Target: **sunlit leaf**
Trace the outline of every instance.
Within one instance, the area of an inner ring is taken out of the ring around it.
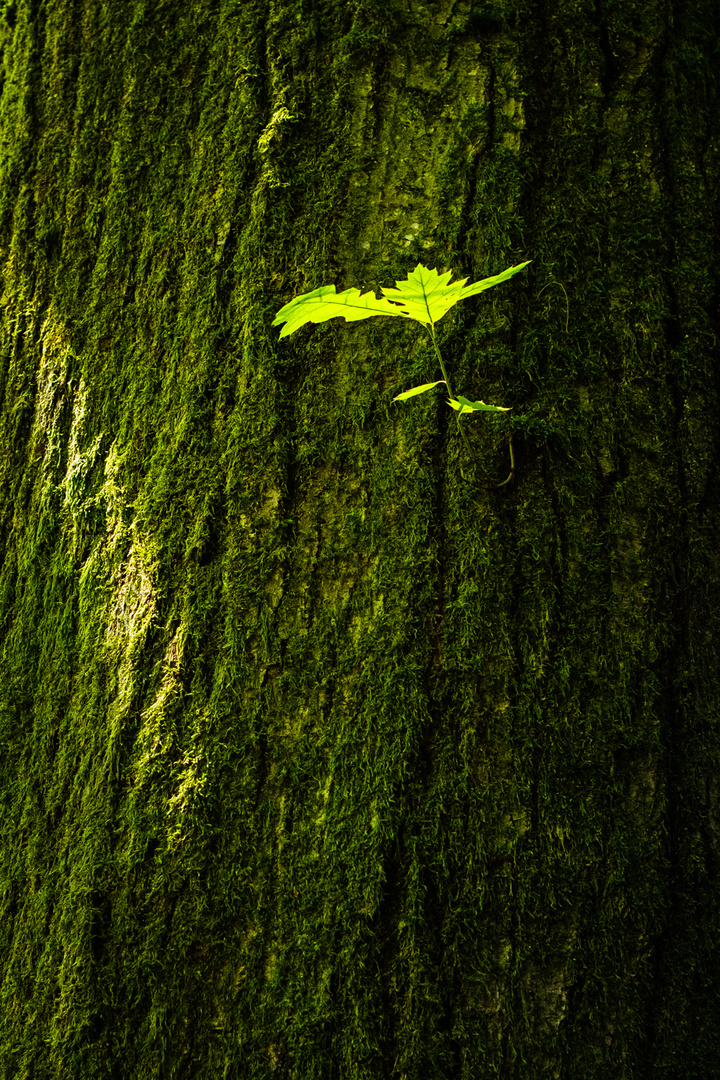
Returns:
[[[532,259],[506,269],[500,274],[483,279],[462,289],[459,299],[464,299],[476,295],[485,291],[490,288],[507,280],[526,267]]]
[[[280,338],[287,336],[308,323],[320,323],[341,315],[347,321],[356,321],[379,315],[397,316],[401,314],[400,309],[385,299],[379,298],[372,292],[362,294],[358,288],[352,288],[337,294],[335,285],[328,285],[298,296],[282,307],[275,316],[272,325],[286,324],[280,333]]]
[[[441,275],[434,269],[428,269],[419,263],[404,281],[396,281],[396,287],[381,288],[383,295],[400,304],[400,309],[403,314],[426,324],[437,323],[449,309],[461,300],[480,293],[507,280],[528,265],[528,261],[509,268],[497,275],[484,279],[469,286],[465,286],[466,278],[451,283],[452,270]]]
[[[438,380],[438,381],[420,385],[398,395],[392,401],[405,401],[413,397],[423,393],[445,382],[442,380]]]
[[[465,413],[478,411],[501,412],[510,411],[510,408],[499,407],[488,405],[481,401],[472,401],[462,396],[458,395],[457,399],[449,399],[448,403],[457,411]]]
[[[467,277],[451,284],[452,271],[448,271],[441,275],[434,269],[429,269],[419,263],[404,281],[396,281],[396,287],[382,288],[383,295],[400,304],[400,309],[403,314],[425,324],[436,323],[453,306],[462,298],[462,290]]]

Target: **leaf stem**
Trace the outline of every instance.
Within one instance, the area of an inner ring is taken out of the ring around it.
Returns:
[[[513,480],[515,469],[514,453],[511,434],[509,437],[510,473],[504,481],[498,483],[492,480],[482,467],[471,447],[461,423],[462,405],[456,415],[458,427],[466,449],[471,457],[485,475],[490,484],[495,488],[500,488],[505,486]],[[427,325],[446,386],[451,399],[455,398],[439,347],[433,323]]]
[[[428,328],[450,398],[455,399],[451,384],[446,371],[437,340],[434,328],[434,323],[429,323]],[[460,421],[462,410],[460,408],[456,416],[458,427],[466,448],[471,457],[476,460],[476,459]]]
[[[427,325],[439,363],[443,376],[445,382],[447,386],[450,397],[454,398],[455,396],[452,390],[451,386],[439,348],[433,324],[430,323],[425,325]]]

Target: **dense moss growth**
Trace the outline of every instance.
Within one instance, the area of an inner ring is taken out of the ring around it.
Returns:
[[[717,68],[720,13],[714,0],[467,0],[424,3],[326,0],[6,0],[0,20],[0,261],[0,1077],[15,1080],[287,1077],[296,1080],[710,1077],[720,1057],[720,697],[719,494],[720,97]],[[515,486],[496,493],[472,471],[442,396],[392,407],[394,393],[437,375],[429,342],[396,320],[314,327],[280,343],[271,317],[293,295],[325,283],[372,288],[404,276],[418,261],[476,279],[529,257],[527,273],[452,312],[440,325],[443,350],[464,393],[514,408],[509,421],[473,417],[466,427],[488,473],[502,475],[510,423],[518,462]]]

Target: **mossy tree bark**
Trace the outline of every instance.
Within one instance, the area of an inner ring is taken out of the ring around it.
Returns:
[[[432,3],[300,0],[5,0],[2,27],[0,246],[3,278],[0,367],[0,1077],[348,1078],[710,1077],[720,1053],[718,890],[720,738],[718,291],[720,287],[718,13],[716,0],[438,0]],[[399,319],[308,328],[281,342],[269,323],[281,304],[308,288],[390,285],[420,262],[475,280],[528,257],[534,262],[512,282],[456,308],[438,325],[442,350],[459,393],[513,408],[510,421],[470,417],[466,430],[485,471],[501,479],[512,429],[517,461],[515,484],[496,492],[467,457],[442,394],[392,407],[394,393],[439,377],[430,341]]]

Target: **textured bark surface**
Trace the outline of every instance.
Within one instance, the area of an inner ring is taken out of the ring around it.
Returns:
[[[719,316],[720,274],[720,14],[716,0],[437,0],[254,0],[5,0],[1,22],[0,187],[0,1077],[11,1079],[270,1078],[320,1080],[711,1077],[720,1058],[720,676]],[[526,272],[447,314],[438,331],[458,392],[513,408],[510,421],[469,417],[466,428],[485,471],[502,476],[511,426],[518,464],[515,484],[496,492],[467,458],[442,394],[392,406],[394,394],[440,375],[423,331],[399,319],[306,328],[280,343],[271,318],[290,297],[323,284],[374,288],[404,277],[419,261],[475,280],[531,257]]]

